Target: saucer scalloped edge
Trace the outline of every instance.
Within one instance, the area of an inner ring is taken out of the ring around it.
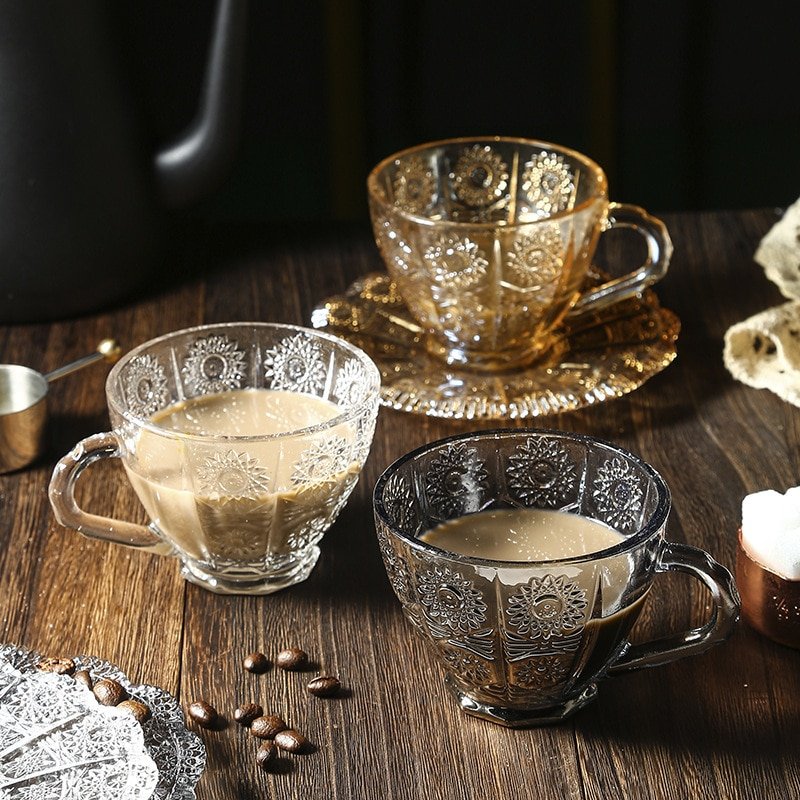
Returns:
[[[552,415],[595,405],[633,391],[669,365],[677,355],[676,345],[681,322],[672,311],[662,308],[653,289],[598,312],[589,313],[565,322],[548,354],[527,368],[501,373],[481,373],[451,367],[431,355],[425,347],[424,332],[407,310],[397,288],[386,273],[374,272],[359,278],[342,294],[323,299],[312,312],[311,325],[346,339],[365,351],[376,362],[381,374],[381,404],[394,410],[449,419],[520,419]],[[602,271],[594,269],[587,278],[587,286],[607,279]]]
[[[202,739],[186,728],[182,709],[173,695],[155,686],[133,684],[117,666],[88,655],[71,657],[76,670],[87,670],[93,682],[106,677],[120,683],[131,699],[140,701],[150,709],[150,717],[140,725],[127,712],[98,704],[93,694],[73,678],[41,671],[37,666],[42,660],[40,654],[12,644],[0,644],[0,717],[3,727],[0,735],[0,798],[14,800],[82,800],[86,798],[152,798],[156,800],[190,800],[195,797],[195,787],[205,767],[206,753]]]

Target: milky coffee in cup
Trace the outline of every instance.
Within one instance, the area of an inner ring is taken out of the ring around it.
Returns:
[[[263,594],[277,591],[306,579],[320,556],[319,542],[346,503],[368,454],[377,416],[380,381],[378,369],[364,352],[336,336],[292,325],[258,322],[210,324],[173,332],[146,342],[125,355],[110,372],[105,387],[112,430],[85,438],[55,465],[48,492],[57,521],[90,537],[177,557],[185,578],[218,593]],[[84,470],[104,458],[119,458],[150,519],[147,525],[84,511],[77,502],[75,487]]]
[[[262,389],[242,390],[195,397],[161,410],[149,420],[158,428],[206,437],[259,437],[244,450],[222,438],[213,449],[160,434],[152,428],[142,429],[125,468],[131,483],[154,524],[179,549],[194,558],[243,562],[284,555],[296,547],[309,521],[326,522],[341,495],[357,476],[358,466],[343,453],[323,455],[324,442],[340,439],[343,445],[351,444],[355,434],[352,424],[344,424],[316,434],[299,435],[285,440],[264,438],[288,430],[304,430],[332,420],[340,412],[335,404],[320,398]],[[199,464],[194,472],[184,468],[186,460]]]

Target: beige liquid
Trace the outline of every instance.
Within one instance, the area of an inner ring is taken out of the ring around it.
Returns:
[[[152,521],[177,549],[191,558],[207,562],[256,562],[290,553],[316,540],[330,523],[357,479],[359,466],[350,459],[355,432],[352,424],[337,425],[320,432],[268,440],[173,437],[169,430],[204,437],[252,437],[278,434],[326,423],[342,412],[335,404],[319,398],[274,390],[246,389],[192,398],[161,410],[150,419],[166,433],[141,430],[130,458],[124,461],[131,482]]]
[[[575,514],[539,509],[505,509],[481,512],[447,521],[421,535],[420,539],[441,549],[473,557],[504,561],[533,562],[576,557],[606,549],[620,543],[624,538],[619,532],[599,521]]]
[[[602,522],[576,514],[536,509],[484,511],[445,522],[421,535],[419,539],[447,551],[477,558],[503,561],[534,562],[581,556],[598,552],[618,544],[624,540],[624,536]],[[568,672],[577,687],[592,681],[610,664],[641,613],[647,593],[644,589],[639,596],[623,605],[623,598],[631,580],[633,561],[629,555],[624,554],[597,560],[596,570],[589,564],[572,577],[584,590],[590,602],[596,587],[601,593],[602,615],[587,618],[580,644]]]
[[[538,562],[585,556],[615,546],[626,539],[619,532],[600,521],[576,514],[540,509],[502,509],[480,512],[447,521],[422,534],[420,540],[447,551],[481,559],[516,562]],[[631,555],[624,553],[620,555],[600,559],[596,562],[604,617],[619,611],[634,569]],[[590,598],[594,594],[595,570],[588,564],[580,568],[581,575],[578,579]]]

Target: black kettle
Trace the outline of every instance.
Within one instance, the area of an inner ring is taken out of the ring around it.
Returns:
[[[55,320],[102,308],[122,299],[145,282],[162,253],[160,230],[161,212],[199,200],[227,169],[238,137],[247,0],[218,0],[197,117],[182,137],[155,155],[147,153],[132,105],[114,68],[114,48],[110,38],[102,0],[0,0],[0,277],[0,323]]]

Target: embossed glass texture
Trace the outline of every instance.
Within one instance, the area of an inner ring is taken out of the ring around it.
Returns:
[[[607,284],[604,290],[585,296],[580,292],[600,234],[610,222],[606,178],[599,166],[578,152],[550,143],[499,137],[478,140],[456,139],[421,145],[388,157],[373,169],[366,183],[375,239],[390,275],[397,283],[409,311],[428,334],[426,342],[430,352],[447,363],[490,372],[528,365],[553,345],[552,332],[576,303],[597,308],[635,293],[664,275],[672,246],[662,224],[630,206],[618,213],[631,216],[654,258],[622,280]]]
[[[675,357],[680,321],[672,311],[661,306],[652,288],[645,291],[641,297],[621,301],[602,311],[565,320],[546,357],[527,367],[503,373],[490,374],[451,366],[430,353],[423,342],[424,332],[403,303],[395,283],[386,273],[371,273],[354,282],[344,293],[321,300],[312,314],[311,325],[351,340],[370,355],[381,372],[381,403],[396,410],[426,416],[460,419],[498,420],[543,417],[598,404],[633,391],[670,364]],[[591,270],[588,278],[593,285],[605,279]]]
[[[0,644],[0,799],[5,800],[105,800],[193,800],[195,787],[205,768],[206,754],[201,738],[186,728],[181,706],[173,696],[156,686],[132,684],[117,666],[90,656],[75,657],[76,668],[87,670],[93,679],[110,678],[120,683],[131,698],[147,704],[152,716],[141,725],[119,709],[100,706],[93,695],[71,677],[40,672],[36,666],[41,659],[39,654],[11,644]]]
[[[669,494],[661,478],[640,459],[612,445],[581,435],[520,429],[450,437],[417,450],[390,466],[375,488],[375,511],[378,540],[388,577],[409,621],[434,647],[449,686],[466,710],[506,724],[518,724],[568,713],[594,697],[595,684],[626,646],[626,634],[635,622],[653,574],[669,508]],[[608,523],[626,538],[612,549],[582,557],[535,563],[500,562],[449,553],[417,539],[442,521],[479,511],[509,508],[537,508],[575,513]],[[604,627],[600,620],[618,620]]]
[[[370,449],[378,407],[379,374],[373,362],[361,350],[334,336],[294,326],[265,323],[230,323],[178,331],[148,342],[127,354],[108,375],[107,392],[112,434],[129,478],[151,520],[150,528],[180,560],[186,578],[219,592],[258,593],[273,591],[306,578],[319,557],[319,541],[338,515],[353,490]],[[90,445],[82,443],[65,462],[69,467],[84,460]],[[88,531],[98,520],[82,516],[64,522]],[[59,511],[69,487],[51,492]],[[107,531],[130,529],[130,524],[110,520]],[[273,390],[271,399],[257,396],[256,389]],[[54,474],[54,483],[65,484],[60,468]],[[210,412],[194,399],[208,397]],[[148,544],[147,532],[138,532],[138,542]],[[125,542],[123,535],[103,536]]]

